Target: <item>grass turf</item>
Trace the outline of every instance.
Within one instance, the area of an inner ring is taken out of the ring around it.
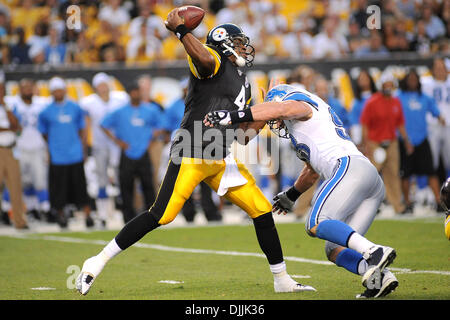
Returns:
[[[291,294],[276,294],[273,290],[273,280],[265,258],[250,256],[236,256],[221,254],[165,251],[149,248],[131,247],[111,261],[98,278],[87,296],[80,296],[73,288],[75,277],[85,259],[98,253],[102,249],[102,244],[78,243],[44,240],[45,235],[26,235],[22,238],[0,236],[0,300],[51,300],[55,299],[70,300],[76,299],[85,300],[113,299],[128,300],[223,300],[341,300],[354,299],[355,295],[363,291],[359,277],[333,265],[286,260],[288,271],[291,275],[302,276],[297,281],[313,286],[319,291]],[[393,300],[450,300],[450,260],[449,241],[444,237],[442,220],[430,220],[396,221],[376,220],[366,236],[373,242],[395,247],[398,255],[392,267],[400,283],[396,291],[384,299]],[[140,242],[144,244],[158,244],[170,247],[255,253],[261,253],[254,232],[252,225],[238,226],[225,226],[170,228],[160,228],[145,236]],[[301,223],[277,224],[285,256],[325,261],[324,241],[308,237]],[[116,235],[115,231],[97,231],[86,233],[58,233],[51,236],[83,239],[89,241],[98,240],[109,241]],[[172,280],[180,283],[160,283],[161,280]],[[31,290],[40,287],[48,287],[52,290]]]

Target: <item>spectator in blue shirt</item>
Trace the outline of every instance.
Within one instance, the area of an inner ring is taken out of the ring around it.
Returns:
[[[59,42],[59,36],[57,28],[51,28],[49,31],[49,38],[50,36],[49,44],[45,46],[44,50],[45,58],[46,62],[52,65],[60,65],[65,63],[66,57],[66,44]]]
[[[362,129],[360,121],[361,114],[363,110],[364,106],[366,102],[377,90],[373,79],[367,69],[362,69],[359,74],[356,80],[354,87],[354,93],[355,97],[348,115],[350,130],[350,135],[354,143],[355,143],[359,148],[362,142]]]
[[[416,71],[412,69],[404,78],[400,85],[401,90],[398,96],[401,102],[405,120],[405,127],[409,140],[414,147],[414,151],[407,155],[403,143],[400,143],[401,165],[400,173],[402,180],[402,189],[405,202],[408,208],[412,211],[412,204],[409,198],[410,184],[410,179],[412,175],[421,176],[427,176],[429,185],[435,197],[436,203],[436,208],[438,208],[439,201],[440,183],[433,166],[433,160],[431,150],[428,139],[426,115],[429,112],[441,122],[445,122],[438,109],[434,99],[422,93],[420,79]]]
[[[69,204],[74,204],[82,208],[85,213],[87,227],[91,227],[95,224],[90,215],[90,208],[84,169],[85,125],[83,112],[79,105],[72,101],[66,99],[66,85],[64,79],[55,77],[50,80],[49,85],[51,93],[53,97],[53,102],[49,105],[39,114],[38,121],[38,129],[42,133],[48,144],[50,158],[49,177],[49,192],[51,208],[57,212],[57,222],[63,228],[67,227],[68,221],[64,211],[65,206]]]
[[[185,78],[180,81],[180,85],[183,91],[183,95],[169,106],[165,111],[165,120],[166,122],[165,129],[171,132],[173,137],[175,132],[180,126],[185,110],[185,103],[184,101],[187,94],[189,78]],[[200,191],[201,195],[200,200],[200,204],[207,220],[210,221],[222,221],[222,215],[212,198],[211,188],[204,182],[200,182]],[[187,222],[193,222],[196,214],[196,207],[192,195],[185,203],[182,210],[183,215]]]
[[[155,107],[141,100],[141,94],[137,84],[133,83],[127,89],[130,99],[130,103],[106,115],[101,124],[102,129],[109,138],[121,148],[121,154],[119,168],[119,182],[123,208],[122,209],[125,224],[137,215],[133,205],[134,193],[134,178],[136,177],[140,180],[146,208],[150,207],[153,203],[155,199],[155,192],[153,184],[153,171],[149,155],[147,151],[152,138],[159,135],[164,122],[161,112]]]

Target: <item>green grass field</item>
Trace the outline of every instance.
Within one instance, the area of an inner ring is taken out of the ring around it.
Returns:
[[[100,251],[104,243],[115,237],[116,231],[99,231],[87,233],[23,234],[17,236],[0,236],[0,300],[44,299],[85,300],[109,299],[166,300],[286,300],[292,299],[323,300],[354,299],[355,295],[363,291],[359,277],[326,262],[324,241],[307,237],[302,222],[277,225],[289,273],[298,277],[297,281],[314,286],[318,291],[293,294],[274,294],[272,276],[265,259],[261,254],[252,225],[162,228],[156,230],[145,237],[135,246],[120,254],[108,264],[87,296],[80,296],[73,288],[75,277],[84,260]],[[391,268],[400,283],[396,291],[384,299],[400,300],[406,299],[437,300],[450,300],[450,242],[444,237],[442,219],[405,221],[376,220],[367,235],[371,241],[397,248],[398,256]],[[51,290],[32,290],[41,287],[52,288]],[[165,280],[175,281],[178,283],[160,283]],[[240,255],[231,255],[232,252],[249,253]]]

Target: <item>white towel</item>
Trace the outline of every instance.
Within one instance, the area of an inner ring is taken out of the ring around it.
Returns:
[[[224,160],[226,165],[224,173],[221,179],[217,193],[220,197],[226,194],[229,188],[246,184],[248,182],[246,178],[242,176],[242,175],[239,171],[237,164],[231,152]]]

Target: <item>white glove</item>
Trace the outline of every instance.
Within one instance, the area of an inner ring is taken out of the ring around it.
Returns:
[[[219,110],[217,111],[212,111],[207,114],[205,118],[205,120],[214,126],[220,125],[223,126],[227,126],[231,123],[231,119],[230,112],[226,110]]]

